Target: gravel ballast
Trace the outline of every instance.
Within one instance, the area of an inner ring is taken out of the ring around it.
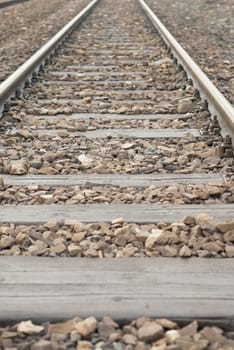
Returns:
[[[233,0],[214,1],[206,0],[186,1],[188,0],[148,0],[147,3],[158,16],[196,62],[201,66],[204,71],[215,84],[224,94],[233,105],[234,101],[234,41],[233,37],[234,31],[234,24],[233,20],[234,14]]]
[[[76,0],[72,1],[54,0],[46,1],[48,0],[30,0],[30,1],[15,5],[0,10],[0,66],[0,82],[7,78],[12,73],[28,58],[55,34],[61,28],[80,11],[81,11],[86,4],[88,4],[88,0]]]
[[[49,222],[43,225],[26,225],[4,224],[0,225],[0,255],[7,255],[47,256],[54,257],[59,256],[82,257],[98,258],[145,257],[156,256],[188,258],[194,256],[209,258],[215,257],[234,258],[234,221],[215,223],[212,217],[202,214],[196,217],[186,216],[181,222],[170,224],[165,223],[142,225],[128,223],[120,218],[115,220],[111,223],[97,223],[87,224],[76,221],[54,222]]]
[[[92,316],[85,319],[77,317],[68,321],[57,323],[48,323],[36,324],[29,320],[20,322],[12,326],[8,326],[0,328],[0,343],[3,349],[32,350],[74,350],[142,350],[232,350],[234,347],[233,332],[230,331],[225,333],[222,329],[215,326],[199,326],[198,322],[194,321],[183,326],[171,320],[159,318],[155,319],[143,317],[121,325],[106,315],[100,322]]]

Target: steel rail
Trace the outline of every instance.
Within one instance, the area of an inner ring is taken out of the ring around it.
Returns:
[[[197,88],[200,94],[201,98],[207,101],[209,110],[212,115],[216,115],[222,127],[222,132],[223,136],[230,133],[234,143],[234,108],[219,90],[215,86],[206,75],[188,54],[171,34],[157,16],[153,12],[144,0],[138,0],[144,12],[158,32],[168,48],[169,48],[178,62],[178,64],[181,64],[186,72],[189,78],[192,79],[194,87]]]
[[[4,81],[0,85],[0,116],[3,111],[6,104],[10,99],[16,95],[17,91],[24,86],[26,81],[31,79],[33,73],[38,72],[40,68],[42,68],[46,61],[46,59],[50,58],[59,45],[64,42],[66,38],[77,26],[92,10],[99,0],[92,0],[82,11],[71,20],[56,34],[34,54],[12,74]]]
[[[0,2],[0,9],[3,8],[4,8],[15,5],[26,2],[30,1],[28,0],[7,0],[9,1],[4,1]]]

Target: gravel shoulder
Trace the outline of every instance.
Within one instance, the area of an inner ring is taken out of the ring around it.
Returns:
[[[209,77],[224,94],[233,105],[234,101],[234,63],[233,59],[234,55],[234,24],[233,20],[234,14],[234,6],[232,0],[213,1],[209,0],[199,0],[195,1],[179,0],[149,0],[147,3],[159,17],[180,43],[189,53],[192,57],[202,68]]]
[[[39,1],[35,0],[31,0],[31,1],[1,9],[0,14],[0,81],[2,81],[16,69],[21,64],[28,58],[43,44],[47,41],[62,27],[80,11],[88,2],[87,0],[77,0],[73,1],[53,0],[48,1],[44,0]]]

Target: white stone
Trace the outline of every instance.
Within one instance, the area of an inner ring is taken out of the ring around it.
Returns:
[[[174,343],[175,343],[176,339],[180,337],[180,335],[178,331],[176,330],[169,330],[165,333],[167,340],[167,342],[171,344]]]
[[[17,332],[28,334],[28,335],[33,334],[38,334],[44,330],[44,327],[42,326],[34,325],[31,320],[27,320],[29,321],[24,321],[18,324],[17,328]]]
[[[91,164],[92,160],[92,159],[88,157],[84,154],[82,154],[78,156],[78,159],[81,164],[85,166],[89,166]]]

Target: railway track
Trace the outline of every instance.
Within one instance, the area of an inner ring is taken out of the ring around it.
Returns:
[[[79,316],[84,318],[92,315],[98,318],[108,315],[119,321],[132,320],[140,316],[168,318],[182,321],[197,320],[206,324],[211,323],[233,329],[233,281],[232,277],[234,250],[233,157],[233,108],[199,70],[158,21],[144,2],[122,1],[117,4],[104,0],[100,2],[94,1],[63,30],[0,86],[0,101],[2,106],[0,160],[1,183],[0,240],[1,255],[0,318],[2,322],[25,320],[42,321],[54,321]],[[139,329],[144,326],[148,329],[153,325],[141,320],[127,334],[133,332],[131,340],[113,340],[108,346],[115,349],[151,348],[152,342],[164,337],[162,327],[151,337],[141,337]],[[191,334],[182,332],[176,346],[176,338],[156,349],[187,349],[196,343],[196,349],[206,349],[215,339],[202,334],[203,346],[191,338],[199,331],[193,322]],[[98,341],[81,332],[85,340],[73,336],[64,346],[80,349],[84,346],[91,349]],[[158,28],[166,46],[142,12],[142,8]],[[228,350],[234,347],[232,340],[224,340]],[[23,341],[30,349],[33,340],[29,337]],[[98,327],[94,320],[89,320],[91,329]],[[167,323],[164,330],[177,326]],[[19,345],[22,339],[16,338],[15,344]],[[57,53],[51,58],[51,49]]]
[[[4,1],[6,0],[2,1],[2,0],[0,2],[0,9],[3,8],[7,7],[21,3],[28,1],[30,0],[14,0]]]

